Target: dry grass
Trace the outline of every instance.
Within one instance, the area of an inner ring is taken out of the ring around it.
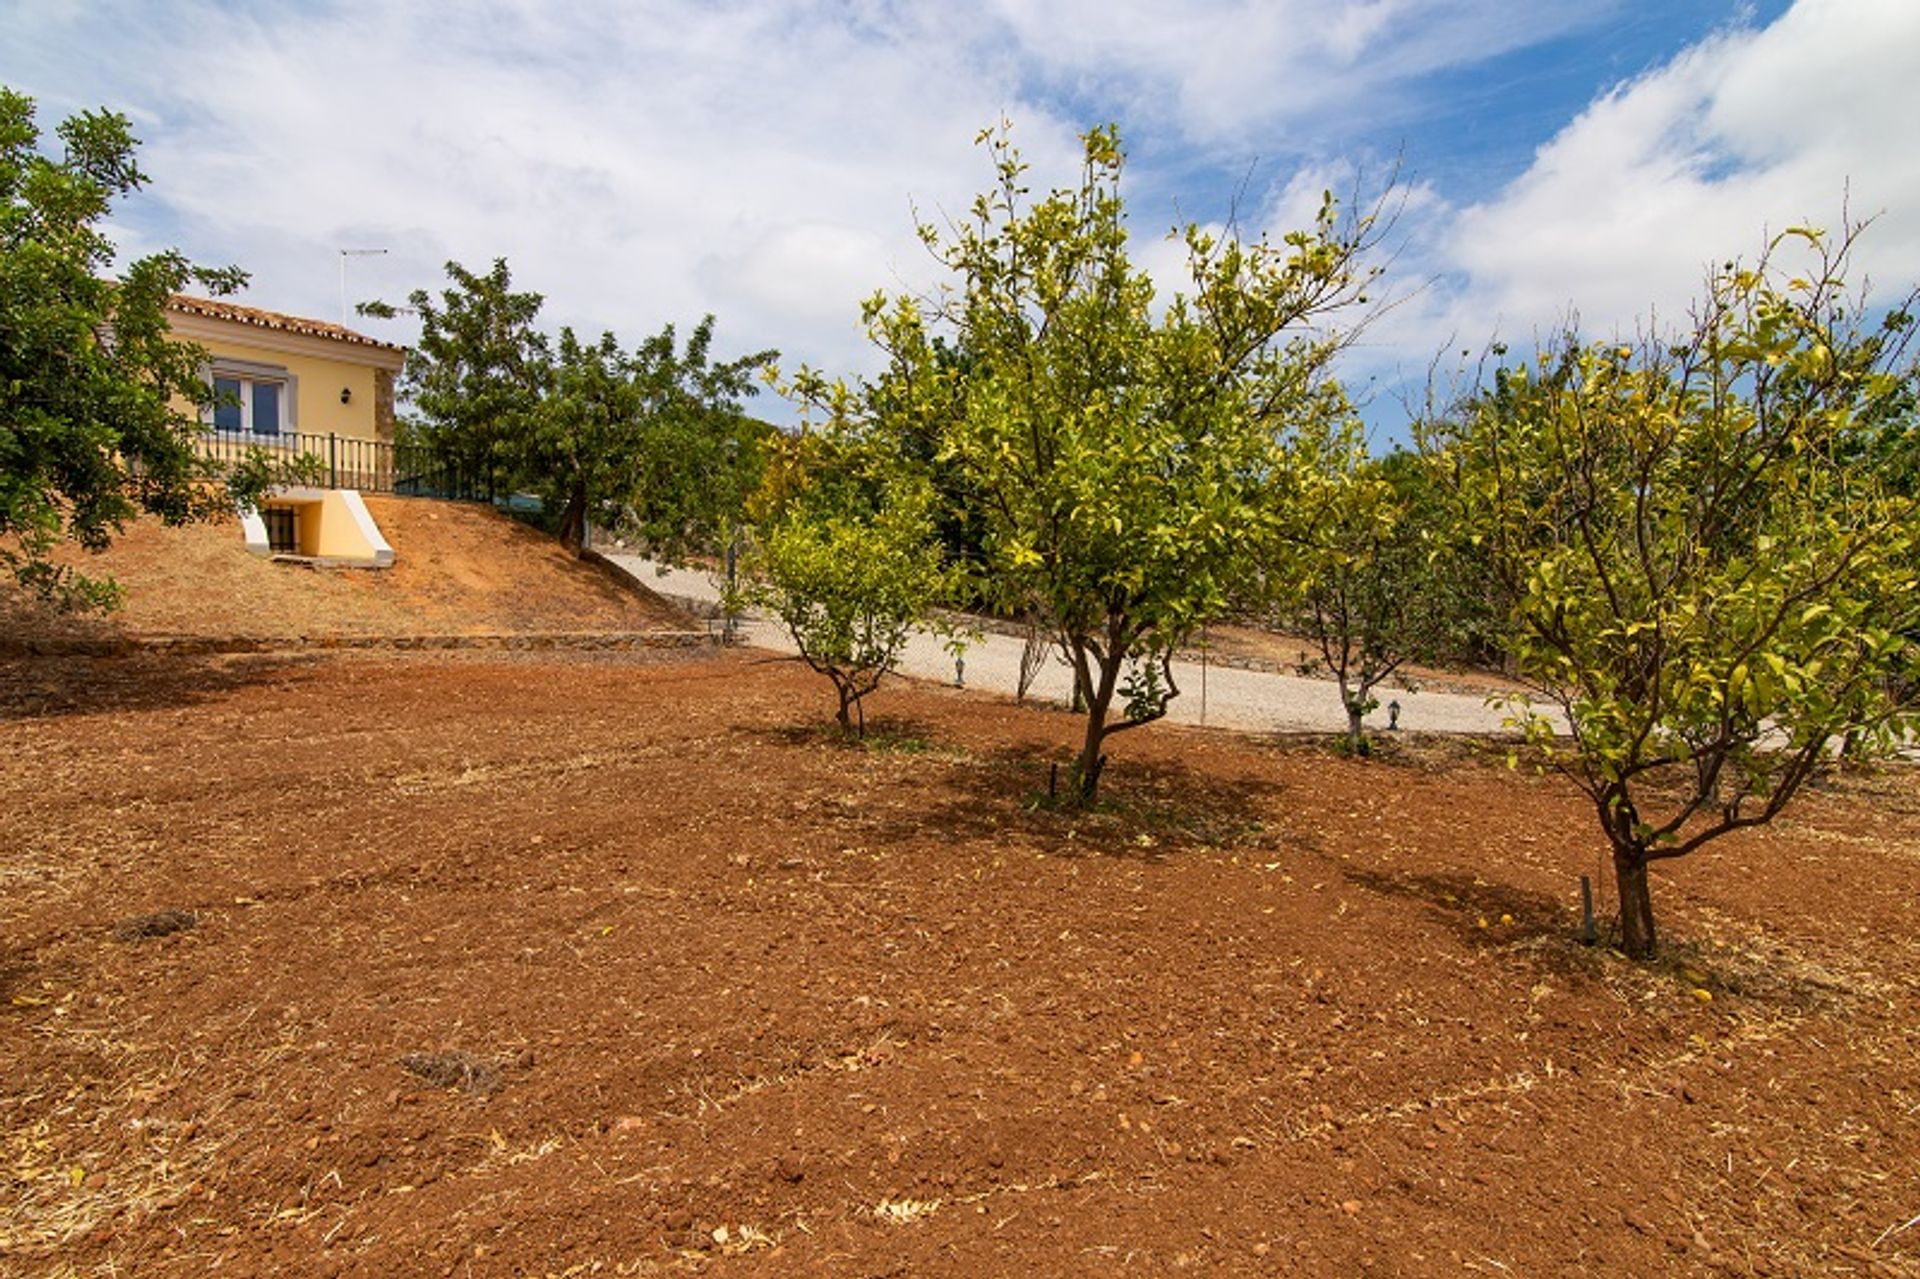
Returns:
[[[0,1257],[49,1258],[80,1240],[111,1230],[115,1224],[179,1206],[199,1190],[218,1160],[222,1146],[201,1123],[146,1115],[152,1102],[182,1089],[192,1072],[192,1063],[178,1054],[149,1050],[116,1033],[110,1016],[85,1025],[67,1000],[68,1012],[42,1034],[57,1041],[64,1057],[93,1063],[114,1085],[104,1092],[76,1078],[42,1078],[39,1086],[0,1098],[0,1163],[4,1168],[4,1202],[0,1204]],[[120,1134],[131,1131],[138,1140],[126,1141]]]
[[[166,909],[161,911],[129,917],[116,924],[113,932],[117,941],[130,942],[163,937],[191,929],[198,923],[198,918],[193,912],[180,909]]]
[[[90,576],[111,576],[126,589],[123,610],[105,617],[63,614],[38,606],[13,589],[0,589],[0,614],[10,635],[21,638],[101,638],[113,635],[270,636],[474,634],[504,632],[687,630],[690,620],[622,573],[574,558],[556,540],[481,505],[417,499],[367,498],[367,508],[396,552],[392,569],[328,569],[271,562],[245,551],[237,521],[169,528],[152,518],[136,521],[101,555],[63,551],[59,557]]]
[[[435,1086],[455,1089],[480,1097],[491,1096],[505,1084],[500,1069],[492,1062],[461,1051],[444,1051],[432,1053],[413,1053],[403,1056],[399,1063],[403,1069]]]

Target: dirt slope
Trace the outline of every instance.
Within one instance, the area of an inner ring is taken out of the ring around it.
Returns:
[[[367,497],[367,508],[395,551],[395,564],[388,570],[323,569],[269,561],[246,552],[236,521],[174,529],[146,519],[132,526],[104,555],[71,557],[83,573],[112,576],[126,589],[125,607],[111,618],[75,620],[0,598],[0,629],[18,636],[131,634],[262,636],[481,634],[507,632],[681,630],[695,625],[680,612],[620,573],[574,559],[550,538],[483,506],[417,499]]]

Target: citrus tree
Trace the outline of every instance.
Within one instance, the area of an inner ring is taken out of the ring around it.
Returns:
[[[1916,512],[1910,499],[1891,492],[1878,468],[1858,464],[1866,434],[1885,430],[1890,407],[1913,404],[1912,300],[1873,319],[1843,281],[1855,234],[1836,240],[1802,228],[1775,241],[1759,264],[1716,271],[1689,333],[1627,347],[1564,338],[1533,361],[1504,368],[1433,436],[1473,546],[1502,590],[1510,650],[1535,693],[1518,707],[1535,744],[1588,795],[1613,855],[1623,949],[1644,958],[1657,948],[1647,868],[1777,816],[1808,780],[1833,767],[1843,748],[1862,756],[1896,749],[1914,726],[1914,703],[1897,678],[1913,666],[1919,592]],[[1539,702],[1561,711],[1571,735],[1556,736]],[[1799,274],[1782,266],[1789,251],[1811,261]]]
[[[1285,434],[1344,406],[1328,370],[1341,342],[1322,322],[1365,297],[1368,219],[1342,219],[1329,196],[1314,227],[1274,241],[1187,229],[1188,288],[1166,300],[1129,256],[1120,139],[1110,126],[1087,133],[1079,182],[1035,198],[1026,185],[1026,168],[1004,127],[980,135],[992,158],[996,182],[952,228],[921,227],[922,239],[951,272],[952,283],[935,300],[874,298],[866,306],[868,329],[889,358],[884,397],[867,397],[888,431],[930,433],[935,463],[970,504],[968,525],[987,592],[1003,612],[1041,617],[1069,662],[1086,720],[1075,772],[1080,802],[1095,800],[1110,735],[1160,719],[1177,693],[1171,654],[1201,623],[1221,610],[1272,528],[1268,490],[1286,471]]]
[[[1482,603],[1473,591],[1474,575],[1447,538],[1449,523],[1425,459],[1405,451],[1370,457],[1358,427],[1350,421],[1303,435],[1295,451],[1296,475],[1280,517],[1283,534],[1261,583],[1269,615],[1281,629],[1304,637],[1314,648],[1300,673],[1331,676],[1347,719],[1347,746],[1353,753],[1367,752],[1364,717],[1378,705],[1375,690],[1410,664],[1451,658],[1464,648]]]
[[[923,472],[901,466],[845,432],[844,427],[830,435],[808,433],[782,447],[761,498],[757,545],[748,559],[748,600],[768,609],[789,631],[806,665],[829,679],[839,700],[835,718],[844,734],[865,736],[864,699],[894,667],[916,627],[939,624],[932,610],[952,594],[956,577],[944,562],[933,512],[933,491]]]

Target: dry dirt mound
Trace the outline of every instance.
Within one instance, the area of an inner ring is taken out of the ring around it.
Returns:
[[[124,608],[105,619],[75,619],[0,597],[0,617],[8,634],[22,638],[169,635],[204,636],[447,635],[553,632],[622,632],[694,629],[696,623],[624,574],[571,556],[552,539],[485,506],[418,499],[367,497],[366,507],[395,551],[395,564],[387,570],[317,568],[267,560],[246,552],[236,521],[172,529],[150,519],[134,524],[101,556],[75,554],[70,560],[89,576],[110,575],[126,589]]]

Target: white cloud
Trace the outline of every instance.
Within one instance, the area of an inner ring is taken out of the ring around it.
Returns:
[[[1188,132],[1216,137],[1309,111],[1406,73],[1501,48],[1494,0],[1318,0],[1103,8],[1069,5],[979,11],[898,3],[590,3],[559,7],[523,0],[481,0],[455,7],[362,0],[247,8],[188,0],[175,5],[37,10],[18,30],[28,64],[53,69],[51,94],[66,95],[83,76],[89,96],[59,110],[105,100],[137,112],[156,195],[192,255],[250,267],[258,304],[330,315],[338,305],[338,248],[385,246],[390,255],[348,262],[353,299],[439,284],[441,262],[510,259],[519,285],[546,293],[550,323],[614,329],[633,342],[662,322],[718,311],[722,346],[780,346],[791,360],[858,369],[871,358],[857,329],[857,302],[876,288],[925,288],[937,271],[913,233],[913,217],[959,213],[990,174],[970,142],[977,129],[1007,114],[1041,186],[1072,178],[1078,126],[1056,96],[1063,77],[1102,76],[1113,101],[1139,105],[1139,132],[1152,134],[1171,110]],[[1158,234],[1172,213],[1140,209],[1143,249],[1167,258]],[[1136,170],[1128,189],[1157,196],[1153,172]]]
[[[785,332],[857,327],[858,315],[845,296],[845,282],[869,278],[873,289],[894,283],[878,276],[875,264],[885,261],[892,247],[883,237],[867,229],[837,223],[803,222],[770,228],[744,247],[711,253],[699,261],[695,275],[726,312],[741,310],[766,315]]]
[[[1127,179],[1138,256],[1165,286],[1181,280],[1184,250],[1160,237],[1181,216],[1222,217],[1252,155],[1310,157],[1307,167],[1246,190],[1238,212],[1252,227],[1281,231],[1308,223],[1323,187],[1347,194],[1353,167],[1327,139],[1411,135],[1407,162],[1424,180],[1409,192],[1393,286],[1438,283],[1371,329],[1355,356],[1354,380],[1420,371],[1444,341],[1524,340],[1577,306],[1591,328],[1632,323],[1654,305],[1671,315],[1697,287],[1705,261],[1756,249],[1764,228],[1836,220],[1849,181],[1854,214],[1887,213],[1866,243],[1874,273],[1892,283],[1920,278],[1920,152],[1904,135],[1920,104],[1920,4],[1912,0],[1803,0],[1766,30],[1732,29],[1599,96],[1539,149],[1525,173],[1471,206],[1448,204],[1448,174],[1417,150],[1434,72],[1469,70],[1535,42],[1602,34],[1625,0],[1545,6],[1501,0],[989,0],[972,7],[889,0],[584,0],[563,7],[534,0],[117,1],[85,6],[0,0],[0,80],[39,96],[45,124],[80,107],[108,104],[134,115],[153,188],[115,212],[128,248],[176,243],[198,260],[252,268],[255,304],[327,316],[337,308],[340,247],[388,247],[388,256],[350,261],[350,295],[397,298],[413,286],[437,287],[446,258],[478,267],[505,255],[520,285],[548,295],[547,321],[638,341],[664,323],[718,313],[720,354],[771,346],[829,371],[871,368],[857,303],[876,289],[924,291],[940,274],[913,233],[914,218],[960,214],[991,174],[972,136],[1006,114],[1041,186],[1073,180],[1078,127],[1117,117],[1134,156]],[[1493,111],[1539,111],[1492,84],[1473,98]]]
[[[1154,0],[997,0],[996,6],[1026,55],[1069,90],[1093,92],[1130,104],[1132,116],[1165,115],[1190,139],[1212,145],[1239,145],[1250,128],[1307,131],[1338,116],[1390,114],[1401,107],[1411,84],[1430,72],[1479,63],[1603,21],[1620,0],[1517,7],[1509,0],[1202,0],[1174,6]]]
[[[633,343],[665,322],[719,312],[721,350],[781,346],[792,358],[838,368],[864,358],[857,302],[871,291],[930,276],[933,266],[914,233],[913,210],[961,209],[987,171],[969,144],[980,127],[1008,112],[1019,120],[1019,142],[1046,172],[1060,172],[1074,149],[1072,126],[1021,96],[1012,76],[973,54],[940,10],[891,14],[832,5],[597,5],[479,4],[457,10],[363,0],[248,15],[194,0],[157,25],[127,13],[49,22],[26,34],[45,61],[88,65],[97,85],[90,100],[139,105],[154,193],[194,256],[249,266],[255,303],[331,316],[337,306],[337,248],[388,246],[388,257],[351,261],[352,295],[394,298],[416,285],[436,286],[448,257],[476,266],[505,255],[519,285],[548,295],[547,321],[614,330]],[[115,42],[121,16],[149,43],[136,54]]]
[[[1802,0],[1766,30],[1726,32],[1688,50],[1665,66],[1601,97],[1538,152],[1529,170],[1492,200],[1458,211],[1444,245],[1441,269],[1456,273],[1447,308],[1427,316],[1478,342],[1498,328],[1515,341],[1552,326],[1574,308],[1589,333],[1631,328],[1651,312],[1678,319],[1699,290],[1708,263],[1757,254],[1767,235],[1804,222],[1836,228],[1849,195],[1853,217],[1881,215],[1863,243],[1863,264],[1890,285],[1920,280],[1920,154],[1908,137],[1920,90],[1920,5],[1907,0]]]

